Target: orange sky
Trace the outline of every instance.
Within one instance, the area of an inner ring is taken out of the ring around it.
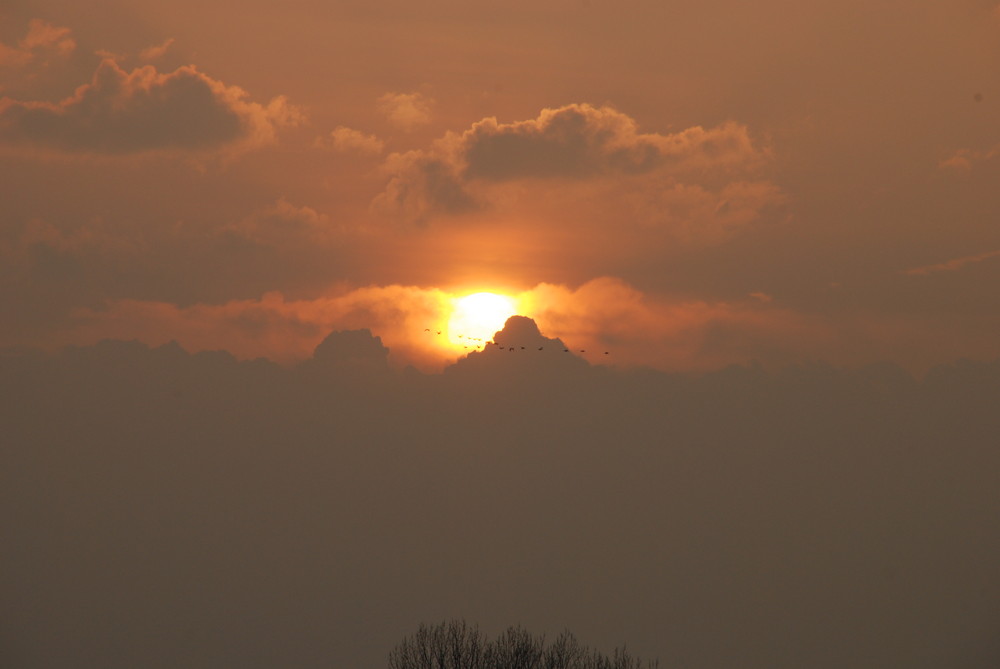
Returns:
[[[376,669],[418,624],[462,617],[492,635],[516,623],[551,640],[566,629],[603,653],[621,645],[668,668],[998,669],[1000,424],[1000,0],[0,0],[0,667],[98,669],[214,667]],[[456,317],[461,297],[483,291],[512,301]]]
[[[484,289],[545,296],[533,316],[548,337],[615,349],[614,364],[701,370],[756,360],[768,365],[820,359],[847,365],[889,359],[916,371],[959,357],[991,359],[1000,354],[997,305],[1000,294],[1000,149],[1000,12],[994,2],[823,3],[563,0],[482,5],[464,2],[176,2],[13,0],[0,9],[0,292],[2,345],[90,343],[104,337],[137,338],[291,361],[304,358],[330,329],[369,327],[393,349],[393,363],[435,370],[454,359],[419,341],[429,297]]]

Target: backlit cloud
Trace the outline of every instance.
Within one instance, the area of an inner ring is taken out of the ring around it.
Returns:
[[[229,145],[256,146],[274,142],[278,127],[297,124],[302,118],[301,112],[280,96],[265,105],[250,101],[245,91],[213,79],[189,65],[166,74],[149,65],[126,72],[115,61],[106,59],[100,64],[91,82],[78,88],[74,95],[58,103],[19,101],[6,98],[0,100],[0,143],[16,146],[35,146],[75,153],[125,154],[161,150],[213,150]]]
[[[482,205],[466,189],[452,162],[446,158],[422,151],[412,151],[404,153],[394,153],[387,157],[382,170],[390,177],[384,189],[372,202],[372,208],[375,212],[422,224],[432,215],[463,213],[477,209]]]
[[[556,109],[544,109],[536,119],[501,125],[495,118],[483,119],[461,134],[449,133],[435,143],[431,149],[391,155],[383,166],[389,178],[386,188],[374,201],[375,210],[413,220],[424,220],[435,213],[456,214],[487,205],[507,182],[545,182],[549,200],[573,182],[616,179],[614,190],[626,194],[631,179],[632,189],[653,188],[632,199],[638,208],[654,212],[653,219],[670,216],[671,207],[658,200],[669,200],[683,208],[709,209],[728,215],[730,226],[742,220],[764,200],[771,201],[779,195],[777,188],[765,183],[731,185],[721,199],[707,194],[703,187],[671,183],[665,195],[662,183],[636,181],[645,174],[691,181],[728,179],[734,174],[745,174],[766,161],[767,151],[755,145],[746,126],[731,121],[709,129],[697,126],[673,134],[639,133],[634,119],[614,109],[575,103]]]
[[[367,155],[377,155],[383,152],[385,145],[384,141],[372,134],[366,134],[358,130],[343,126],[337,126],[328,136],[317,138],[315,145],[319,148],[326,148],[345,153],[357,153]]]
[[[924,276],[941,272],[953,272],[959,270],[968,265],[980,263],[993,258],[1000,257],[1000,250],[992,251],[956,258],[940,263],[913,268],[903,272],[908,275],[919,276]]]
[[[40,60],[44,61],[56,56],[64,56],[74,51],[76,43],[72,36],[69,28],[56,26],[38,18],[30,20],[27,34],[14,47],[0,43],[0,66],[15,67],[23,66]]]
[[[270,292],[257,299],[230,301],[224,304],[198,304],[182,307],[170,303],[138,300],[114,300],[101,309],[82,308],[75,311],[76,331],[73,339],[96,341],[109,337],[164,343],[172,338],[193,350],[227,349],[244,358],[266,357],[285,363],[298,362],[309,357],[318,343],[332,330],[369,328],[387,343],[397,364],[415,363],[437,368],[458,356],[454,350],[443,350],[424,328],[444,321],[448,296],[440,290],[400,286],[385,286],[354,289],[327,297],[304,300],[287,299],[279,292]]]
[[[1000,144],[987,150],[961,149],[956,151],[938,164],[938,168],[951,170],[965,173],[970,172],[973,168],[982,163],[993,160],[1000,155]]]
[[[556,334],[574,348],[589,351],[591,360],[628,365],[647,365],[668,370],[705,370],[736,363],[744,364],[756,360],[770,364],[783,364],[829,347],[838,338],[834,328],[818,319],[764,303],[756,299],[733,302],[657,298],[643,293],[619,279],[607,277],[593,280],[575,289],[543,283],[522,297],[543,332]]]
[[[670,135],[638,133],[636,121],[611,107],[596,108],[586,104],[572,104],[556,109],[544,109],[536,119],[502,125],[493,117],[476,123],[457,139],[457,152],[463,176],[470,179],[504,180],[531,177],[585,177],[611,173],[644,173],[663,166],[678,168],[715,168],[746,163],[759,158],[759,151],[753,146],[745,126],[730,122],[708,130],[698,126]]]
[[[450,345],[447,330],[452,295],[438,289],[396,285],[358,288],[315,299],[289,299],[275,291],[256,299],[235,300],[222,304],[197,304],[183,307],[168,303],[137,300],[113,300],[100,309],[76,309],[71,341],[94,342],[104,338],[137,339],[154,345],[174,339],[190,350],[226,349],[243,358],[265,357],[287,363],[305,360],[322,338],[332,330],[370,328],[390,349],[390,359],[397,368],[409,363],[427,371],[439,370],[476,349]],[[836,328],[820,320],[750,298],[738,303],[652,298],[617,278],[600,278],[576,288],[545,283],[515,296],[519,313],[533,319],[545,337],[559,339],[577,355],[594,364],[647,365],[667,370],[703,370],[756,360],[775,365],[813,356],[837,340]],[[535,340],[511,343],[533,351],[538,344]]]
[[[418,126],[429,123],[431,119],[431,109],[433,105],[433,100],[418,92],[412,93],[386,93],[377,100],[377,110],[393,125],[403,130],[411,130]]]
[[[993,343],[992,331],[972,337],[938,322],[872,314],[832,317],[788,308],[757,294],[729,301],[659,296],[643,292],[619,279],[605,276],[575,287],[545,283],[513,295],[519,314],[532,318],[545,342],[533,335],[523,341],[504,340],[515,348],[511,355],[555,352],[545,341],[560,341],[575,356],[591,364],[690,372],[715,370],[734,364],[760,363],[772,369],[813,359],[852,365],[872,363],[891,353],[915,374],[959,350],[989,350]],[[274,290],[257,298],[182,305],[161,301],[130,299],[107,300],[103,306],[75,308],[68,329],[44,342],[51,346],[69,343],[93,343],[106,338],[137,339],[153,346],[175,340],[191,351],[225,349],[244,359],[263,357],[289,365],[304,361],[330,331],[369,329],[389,348],[389,364],[398,369],[410,364],[426,372],[438,372],[477,350],[478,342],[464,347],[447,330],[455,295],[437,288],[393,285],[334,289],[326,297],[292,298]]]
[[[142,50],[139,54],[140,60],[147,61],[152,61],[162,58],[168,51],[175,41],[175,38],[169,38],[157,45],[154,45]]]

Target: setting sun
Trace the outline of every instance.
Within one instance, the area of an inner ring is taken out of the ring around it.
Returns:
[[[502,329],[507,319],[516,313],[516,302],[513,298],[489,292],[479,292],[454,299],[452,312],[447,327],[449,342],[458,345],[481,346],[492,338],[495,332]]]

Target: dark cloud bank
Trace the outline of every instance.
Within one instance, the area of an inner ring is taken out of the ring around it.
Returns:
[[[517,623],[552,635],[567,627],[583,642],[606,650],[626,642],[637,656],[659,656],[662,667],[911,667],[996,667],[1000,657],[1000,498],[997,494],[1000,364],[963,362],[937,368],[919,382],[890,364],[849,371],[820,365],[770,372],[736,367],[699,377],[592,367],[517,318],[501,337],[517,350],[476,353],[437,376],[390,370],[382,343],[364,331],[334,333],[302,366],[287,370],[263,360],[241,362],[222,352],[190,354],[177,347],[110,341],[49,356],[13,351],[0,356],[4,445],[0,481],[0,665],[19,668],[66,667],[384,667],[389,649],[420,622],[463,616],[492,633]]]

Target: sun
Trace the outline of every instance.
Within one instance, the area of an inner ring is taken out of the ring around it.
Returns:
[[[492,339],[494,333],[502,329],[507,319],[517,313],[517,303],[513,298],[490,292],[479,292],[452,299],[452,311],[447,326],[448,341],[455,345],[481,348]]]

